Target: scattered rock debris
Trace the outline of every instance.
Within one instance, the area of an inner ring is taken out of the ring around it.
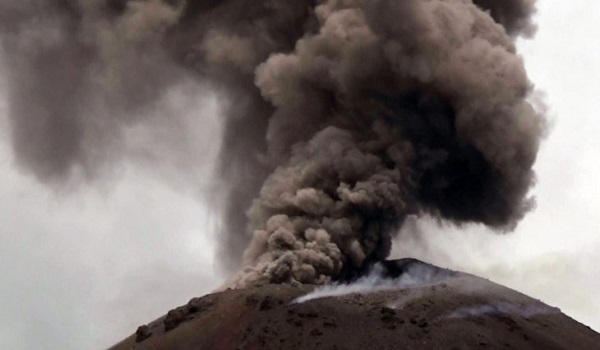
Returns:
[[[142,342],[143,341],[148,338],[152,335],[152,332],[150,331],[150,327],[146,325],[139,326],[136,332],[136,337],[135,339],[136,343]]]
[[[335,317],[326,317],[323,321],[323,326],[329,328],[336,328],[337,326],[337,321]]]
[[[396,329],[397,325],[405,323],[403,322],[405,321],[396,316],[396,310],[386,307],[381,307],[380,310],[380,320],[384,323],[384,327],[390,329]]]
[[[213,306],[213,302],[202,298],[193,298],[185,305],[169,311],[166,316],[163,322],[165,329],[167,332],[178,327],[182,323],[189,320],[194,319],[198,313],[203,312],[209,309]]]
[[[262,311],[271,309],[274,305],[275,304],[273,298],[270,296],[266,296],[261,302],[259,306],[259,310]]]
[[[164,321],[165,331],[169,331],[179,326],[182,322],[186,320],[187,316],[186,310],[182,308],[178,308],[169,311]]]
[[[316,328],[314,329],[310,332],[311,337],[312,336],[322,336],[324,333],[320,329]]]

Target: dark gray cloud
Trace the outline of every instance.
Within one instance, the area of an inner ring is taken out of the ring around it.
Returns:
[[[161,39],[167,29],[178,20],[180,9],[158,1],[132,2],[120,16],[116,17],[111,13],[111,8],[106,1],[32,1],[20,2],[11,0],[0,5],[3,20],[1,38],[9,88],[9,113],[13,147],[18,164],[42,181],[57,184],[75,176],[93,178],[106,161],[118,159],[121,150],[114,146],[122,142],[123,130],[150,115],[153,105],[162,95],[167,88],[178,82],[184,81],[183,72],[167,59],[160,47]]]
[[[2,42],[8,67],[11,136],[17,163],[46,183],[59,183],[74,176],[92,177],[108,162],[119,158],[124,129],[148,123],[151,107],[172,87],[188,81],[200,81],[222,98],[224,134],[220,158],[219,197],[223,199],[223,263],[236,266],[246,246],[243,271],[231,282],[235,287],[264,281],[324,283],[348,270],[387,256],[391,238],[408,214],[428,213],[453,222],[480,222],[500,230],[512,229],[534,203],[526,194],[534,180],[533,167],[545,121],[526,100],[533,89],[514,44],[514,36],[532,34],[533,1],[500,2],[456,0],[446,1],[281,1],[117,1],[83,0],[76,2],[3,4],[0,12],[11,14],[3,26]]]
[[[315,7],[313,25],[296,43],[293,51],[273,54],[257,67],[255,81],[262,94],[275,108],[266,130],[267,161],[276,168],[267,179],[248,213],[253,239],[245,255],[245,268],[231,283],[238,286],[259,282],[282,282],[325,283],[351,268],[385,257],[389,251],[390,237],[407,214],[427,212],[455,222],[480,222],[499,229],[512,229],[531,207],[527,192],[533,181],[533,165],[544,129],[544,120],[527,101],[531,86],[511,36],[489,14],[468,1],[344,2],[328,1]],[[494,7],[491,12],[514,35],[519,30],[531,30],[529,25],[510,23],[510,16],[522,18],[519,23],[527,23],[530,13]]]

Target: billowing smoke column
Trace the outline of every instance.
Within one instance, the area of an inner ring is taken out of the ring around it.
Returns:
[[[533,168],[545,120],[528,101],[532,88],[513,40],[518,35],[532,35],[533,0],[338,0],[318,1],[300,0],[158,1],[81,0],[55,2],[50,5],[17,2],[0,5],[1,13],[5,14],[3,44],[9,66],[15,73],[9,79],[11,90],[11,122],[14,147],[19,162],[43,180],[68,178],[75,167],[93,169],[103,144],[94,140],[111,140],[124,126],[145,120],[120,117],[147,104],[171,86],[190,77],[208,84],[226,100],[220,179],[225,205],[222,255],[236,266],[244,246],[243,267],[227,284],[238,288],[258,283],[323,283],[388,256],[392,237],[407,215],[426,213],[457,223],[478,222],[504,231],[513,228],[533,204],[527,193],[534,179]],[[89,116],[86,108],[91,104],[108,105],[108,117]]]

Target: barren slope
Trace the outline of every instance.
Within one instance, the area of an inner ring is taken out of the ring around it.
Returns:
[[[314,286],[271,285],[241,290],[229,290],[195,299],[150,324],[109,350],[137,349],[141,350],[210,349],[218,350],[241,349],[324,349],[332,350],[375,349],[600,349],[600,334],[566,316],[558,310],[517,292],[474,276],[455,272],[443,278],[436,278],[427,282],[395,287],[379,285],[379,291],[356,293],[312,299],[302,303],[294,303],[295,299],[313,291]]]

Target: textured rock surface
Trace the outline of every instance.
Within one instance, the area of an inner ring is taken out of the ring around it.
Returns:
[[[256,349],[324,349],[331,350],[374,349],[600,349],[600,334],[566,316],[558,310],[517,292],[474,276],[461,273],[453,273],[444,278],[402,287],[388,288],[370,293],[355,293],[314,299],[301,303],[294,303],[295,299],[311,292],[315,286],[270,285],[242,290],[229,290],[194,299],[184,306],[170,311],[167,315],[139,328],[136,333],[114,346],[109,350],[138,350],[213,349],[217,350]]]

